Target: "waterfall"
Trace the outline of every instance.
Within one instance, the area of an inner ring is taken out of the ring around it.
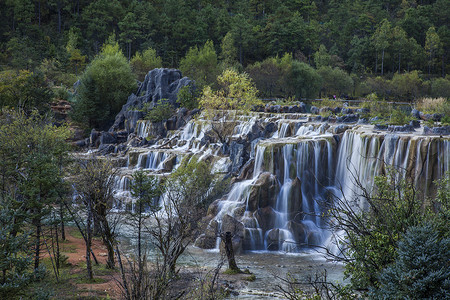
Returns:
[[[295,252],[302,248],[330,244],[330,232],[326,229],[327,221],[323,217],[325,208],[332,195],[347,199],[357,209],[364,209],[368,206],[359,195],[357,182],[371,193],[374,187],[374,178],[378,175],[385,175],[390,166],[400,171],[399,178],[411,175],[417,188],[425,195],[430,195],[437,190],[433,182],[450,170],[450,139],[416,134],[391,133],[375,131],[368,125],[352,127],[339,134],[332,134],[337,125],[333,124],[308,122],[301,116],[262,113],[236,117],[236,125],[229,140],[244,145],[245,159],[242,163],[241,170],[247,170],[233,184],[227,194],[213,202],[210,207],[211,214],[208,232],[204,234],[210,241],[208,248],[217,248],[221,239],[216,237],[223,231],[232,231],[243,250],[254,250]],[[116,178],[114,208],[118,211],[133,208],[129,188],[131,173],[140,168],[155,175],[175,170],[183,157],[195,157],[211,164],[213,174],[227,174],[236,160],[221,153],[221,144],[205,135],[212,127],[200,119],[189,121],[181,130],[169,132],[167,137],[146,148],[133,148],[128,152],[127,165],[121,175]],[[139,121],[135,133],[141,138],[147,137],[152,130],[151,122]]]

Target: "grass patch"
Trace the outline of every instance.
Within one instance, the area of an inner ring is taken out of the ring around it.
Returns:
[[[60,245],[60,252],[67,253],[76,253],[77,251],[77,246],[75,244],[71,243],[70,242],[66,240],[67,241],[61,241],[59,247]]]
[[[88,275],[84,274],[85,275],[85,276],[78,278],[75,282],[77,284],[98,284],[107,282],[108,281],[102,278],[94,277],[92,280],[86,277]]]
[[[234,275],[242,273],[240,270],[236,270],[228,269],[224,271],[223,274],[228,275]]]
[[[251,282],[255,281],[256,280],[256,276],[253,274],[251,274],[251,275],[244,278],[244,280]]]
[[[79,230],[77,229],[79,228],[71,227],[68,231],[69,234],[73,237],[79,239],[83,239],[83,237]]]
[[[438,98],[431,98],[427,97],[425,98],[421,98],[417,100],[416,105],[416,109],[425,113],[433,114],[434,113],[443,113],[443,110],[448,110],[448,106],[450,106],[450,102],[446,100],[446,99],[442,97]]]

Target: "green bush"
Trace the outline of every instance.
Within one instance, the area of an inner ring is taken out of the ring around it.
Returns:
[[[117,43],[112,45],[108,44],[103,47],[101,52],[86,69],[80,80],[81,84],[78,90],[76,101],[73,106],[72,119],[77,122],[89,128],[105,129],[119,111],[129,95],[136,87],[136,81],[131,71],[130,66]]]
[[[353,80],[349,74],[343,70],[338,68],[333,68],[326,66],[318,69],[317,73],[318,72],[322,79],[322,85],[321,90],[327,95],[338,94],[336,95],[347,94],[351,94],[353,89]]]
[[[401,74],[396,73],[391,81],[391,86],[393,95],[398,99],[403,100],[411,101],[418,98],[422,94],[423,90],[423,83],[419,76],[418,71],[412,71],[412,72]]]
[[[377,299],[448,299],[450,292],[450,238],[441,239],[436,228],[431,224],[425,224],[415,227],[411,227],[399,243],[398,250],[398,255],[392,266],[387,267],[379,276],[380,287],[371,291],[372,298]]]
[[[199,48],[197,46],[190,48],[185,57],[181,59],[179,67],[182,72],[184,76],[187,76],[194,79],[197,86],[202,87],[206,85],[214,84],[216,78],[219,72],[218,68],[217,55],[214,48],[213,42],[209,40],[205,43],[203,47]]]
[[[391,115],[389,122],[389,124],[394,125],[404,125],[409,123],[412,119],[410,115],[400,109],[393,109]]]
[[[188,85],[183,87],[179,90],[177,97],[177,101],[180,105],[182,107],[189,109],[194,109],[198,107],[200,94],[197,88],[191,85]]]
[[[162,99],[158,101],[156,106],[148,112],[145,118],[146,119],[151,121],[155,123],[160,122],[161,122],[168,119],[173,115],[175,111],[173,106],[171,105],[167,99]]]
[[[320,88],[322,84],[322,80],[320,76],[314,68],[305,63],[293,60],[290,72],[288,76],[290,84],[290,88],[292,89],[293,93],[296,97],[300,99],[305,98],[313,99],[317,97],[319,93]]]
[[[152,49],[153,48],[148,48],[142,52],[142,53],[138,51],[133,57],[130,62],[133,71],[138,79],[138,80],[143,81],[147,72],[155,68],[162,68],[162,61],[161,57],[156,55],[156,50]]]
[[[432,96],[436,98],[443,97],[449,99],[450,97],[450,79],[448,76],[445,78],[438,78],[432,81],[431,86],[431,92]]]

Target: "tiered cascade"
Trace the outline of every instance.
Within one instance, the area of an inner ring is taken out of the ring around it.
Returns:
[[[200,118],[190,121],[180,130],[168,132],[167,136],[151,146],[130,148],[127,153],[129,162],[117,180],[118,193],[120,201],[115,202],[117,210],[125,209],[125,201],[131,201],[128,192],[130,173],[137,169],[143,169],[157,175],[169,174],[185,156],[195,155],[213,164],[213,172],[225,175],[231,173],[236,175],[233,185],[225,196],[213,202],[208,211],[209,224],[204,233],[197,240],[196,245],[203,248],[216,248],[219,232],[233,231],[233,242],[239,250],[266,250],[295,251],[306,246],[324,245],[329,235],[323,215],[327,203],[332,200],[331,194],[356,200],[355,177],[367,188],[372,188],[374,177],[386,173],[386,164],[394,166],[402,175],[413,178],[418,189],[426,196],[435,192],[434,182],[450,170],[450,138],[410,133],[404,134],[374,132],[372,125],[356,125],[342,133],[338,133],[337,126],[324,123],[309,122],[303,114],[273,114],[261,113],[248,116],[240,116],[226,148],[211,137],[210,126]],[[152,125],[147,121],[138,121],[135,134],[143,139],[152,136]],[[365,204],[361,200],[359,204],[363,210]]]

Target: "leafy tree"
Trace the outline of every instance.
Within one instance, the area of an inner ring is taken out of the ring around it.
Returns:
[[[217,81],[222,88],[215,93],[210,87],[206,87],[203,91],[203,95],[200,101],[200,105],[207,110],[219,110],[236,109],[244,111],[248,111],[255,105],[259,104],[259,101],[256,96],[258,92],[247,73],[239,73],[233,69],[224,70],[221,75],[217,77]]]
[[[406,32],[400,27],[399,26],[395,26],[392,31],[392,44],[394,52],[396,52],[398,59],[398,63],[397,72],[400,73],[401,71],[401,66],[402,54],[404,58],[407,55],[405,55],[408,51],[408,40]]]
[[[331,56],[327,51],[326,47],[322,44],[321,44],[319,48],[319,50],[314,53],[314,62],[316,66],[317,69],[324,67],[330,66],[331,62]]]
[[[179,106],[184,107],[188,109],[194,109],[198,107],[200,94],[199,89],[192,85],[187,85],[179,89],[179,91],[177,95],[177,102],[181,105]]]
[[[5,299],[12,298],[17,295],[22,288],[27,285],[32,278],[29,268],[32,262],[32,253],[30,247],[30,239],[29,232],[24,232],[25,226],[18,220],[24,220],[24,216],[18,216],[22,214],[21,209],[13,206],[14,201],[4,194],[0,196],[0,268],[1,272],[0,281],[0,296]]]
[[[409,229],[422,223],[427,220],[434,220],[433,222],[444,222],[442,227],[448,232],[448,220],[445,213],[435,212],[425,208],[426,199],[415,191],[413,180],[402,179],[401,171],[396,171],[392,168],[385,166],[388,176],[375,177],[374,187],[364,187],[356,173],[353,178],[356,187],[354,200],[337,198],[330,211],[334,221],[333,229],[338,229],[345,233],[345,237],[339,241],[339,247],[342,251],[342,255],[336,259],[346,262],[345,274],[351,278],[352,288],[363,289],[371,288],[376,289],[388,283],[380,276],[385,268],[392,264],[398,256],[397,247],[398,243]],[[448,211],[449,200],[441,201],[440,211]],[[440,191],[447,191],[448,185],[444,184]],[[351,203],[359,203],[356,208]]]
[[[116,0],[101,0],[99,1],[92,1],[83,9],[81,17],[84,24],[86,24],[86,30],[85,34],[91,43],[92,48],[96,55],[99,51],[101,45],[106,41],[108,37],[113,31],[118,29],[118,25],[117,21],[123,19],[124,11],[120,1]]]
[[[441,238],[436,228],[432,224],[426,223],[419,226],[409,228],[404,236],[400,241],[398,247],[397,256],[393,264],[382,271],[379,277],[380,287],[371,291],[371,297],[374,299],[384,299],[388,298],[393,299],[446,299],[450,292],[450,269],[449,265],[450,257],[450,238]]]
[[[225,69],[231,67],[236,66],[237,62],[237,48],[235,47],[235,43],[232,32],[228,32],[223,38],[222,40],[221,47],[221,52],[220,57],[222,65]]]
[[[151,109],[145,117],[146,119],[151,121],[155,123],[164,121],[168,119],[174,114],[175,110],[174,108],[167,99],[161,99],[157,102],[156,106]]]
[[[422,87],[423,85],[422,81],[419,77],[418,71],[411,71],[413,72],[402,74],[395,73],[393,78],[391,82],[393,89],[394,95],[400,99],[408,100],[412,100],[417,99],[420,95],[422,91]]]
[[[42,112],[48,111],[50,107],[49,105],[52,99],[53,95],[52,91],[48,87],[41,72],[33,72],[22,70],[18,71],[5,71],[0,73],[0,107],[8,106],[30,111],[33,109],[37,109]]]
[[[349,94],[352,92],[354,83],[352,77],[343,70],[338,68],[324,67],[320,67],[317,71],[321,77],[322,81],[322,90],[328,95],[335,94],[339,95],[344,94]]]
[[[291,84],[292,92],[297,98],[307,98],[312,99],[318,96],[319,91],[322,83],[320,76],[314,68],[305,63],[294,60],[291,67],[288,77]]]
[[[80,69],[84,68],[86,61],[87,57],[84,55],[82,55],[81,51],[78,47],[80,43],[80,36],[81,34],[79,29],[75,27],[71,27],[68,34],[68,41],[66,45],[66,50],[69,55],[69,59],[71,66],[74,70],[77,75]]]
[[[385,51],[386,49],[389,45],[390,41],[391,27],[391,23],[386,19],[384,19],[378,26],[375,32],[372,36],[372,40],[377,51],[381,51],[381,75],[385,74],[384,73],[384,65]],[[377,70],[377,65],[376,67],[376,72]],[[378,59],[378,54],[377,57]]]
[[[226,144],[227,138],[231,135],[235,125],[236,111],[247,112],[254,106],[260,104],[259,100],[256,96],[258,91],[247,73],[239,73],[232,69],[224,70],[221,75],[216,78],[221,87],[218,91],[214,91],[208,86],[204,87],[200,102],[200,106],[205,109],[206,116],[211,122],[211,126],[214,133],[218,138],[222,144]]]
[[[143,81],[147,73],[151,70],[162,67],[162,61],[161,57],[157,55],[156,50],[152,49],[153,48],[149,48],[141,52],[137,51],[130,62],[133,72],[137,75],[138,80]]]
[[[145,171],[140,170],[133,173],[130,189],[131,187],[131,194],[134,199],[134,209],[127,212],[127,222],[137,230],[135,230],[137,241],[137,254],[136,258],[137,262],[137,273],[135,278],[133,278],[133,289],[130,293],[133,295],[132,299],[143,299],[140,297],[148,297],[148,291],[149,287],[145,285],[145,280],[144,276],[149,276],[146,272],[147,266],[148,240],[145,235],[145,229],[147,225],[146,221],[151,217],[153,213],[160,210],[160,208],[157,202],[161,192],[158,180],[154,177],[147,174]]]
[[[194,79],[196,81],[196,85],[201,87],[213,83],[217,75],[218,71],[217,59],[217,55],[215,51],[214,46],[212,41],[207,41],[204,46],[199,49],[197,46],[190,48],[185,57],[181,59],[180,64],[180,69],[184,75]]]
[[[114,268],[115,264],[115,259],[114,248],[116,243],[115,236],[115,221],[109,218],[109,213],[112,207],[114,191],[114,182],[115,178],[118,174],[116,169],[111,161],[91,157],[86,160],[80,160],[75,164],[73,172],[74,176],[72,180],[75,190],[85,206],[87,214],[86,219],[86,261],[88,278],[93,280],[92,265],[90,256],[91,254],[92,231],[91,226],[95,220],[100,226],[100,231],[103,243],[106,247],[108,256],[107,265],[108,268]]]
[[[284,97],[289,91],[289,86],[288,77],[292,63],[292,56],[286,53],[283,57],[270,57],[261,62],[257,62],[251,65],[247,66],[246,70],[254,82],[261,95],[269,97]]]
[[[119,27],[121,31],[120,35],[120,39],[125,43],[127,44],[127,48],[128,60],[132,59],[131,58],[132,47],[131,47],[133,42],[138,36],[140,34],[139,27],[138,23],[136,21],[136,17],[134,13],[132,12],[128,12],[124,17],[122,21],[118,23]]]
[[[43,220],[48,216],[52,206],[58,198],[58,193],[63,186],[62,181],[63,175],[60,171],[61,163],[68,151],[68,146],[65,141],[70,136],[67,128],[63,126],[58,128],[52,125],[49,120],[42,117],[35,111],[26,116],[23,112],[9,111],[4,110],[1,115],[0,122],[0,153],[2,170],[0,177],[2,183],[1,190],[3,200],[8,199],[8,195],[22,214],[24,219],[17,220],[18,224],[23,221],[31,223],[34,229],[33,243],[34,259],[34,269],[39,270],[41,252]],[[16,234],[21,230],[16,228]]]
[[[436,31],[435,27],[432,26],[427,30],[426,34],[425,49],[427,53],[429,58],[428,67],[428,74],[430,74],[433,68],[434,64],[434,59],[436,55],[438,55],[441,50],[442,47],[439,36]]]
[[[244,57],[245,53],[253,38],[252,33],[252,28],[250,22],[242,14],[238,14],[232,17],[231,24],[231,30],[232,36],[237,45],[238,51],[239,63],[244,66]]]
[[[195,233],[203,212],[210,203],[207,202],[210,195],[215,195],[214,190],[209,193],[214,177],[211,173],[211,165],[210,165],[194,157],[184,159],[179,167],[170,176],[165,183],[163,188],[165,201],[160,204],[162,213],[159,217],[154,213],[153,217],[157,222],[157,227],[151,229],[150,234],[156,239],[155,244],[163,258],[163,264],[167,269],[167,274],[176,275],[176,264],[178,259],[195,237]]]
[[[81,83],[78,92],[77,98],[74,104],[72,117],[75,121],[86,124],[91,128],[105,128],[120,110],[122,105],[125,103],[128,96],[136,87],[136,83],[129,64],[119,48],[118,43],[111,45],[107,44],[103,47],[101,52],[91,63],[86,69],[80,79]]]
[[[433,97],[443,97],[449,99],[450,99],[450,80],[447,78],[438,78],[432,81],[431,89],[432,89],[431,93]]]

